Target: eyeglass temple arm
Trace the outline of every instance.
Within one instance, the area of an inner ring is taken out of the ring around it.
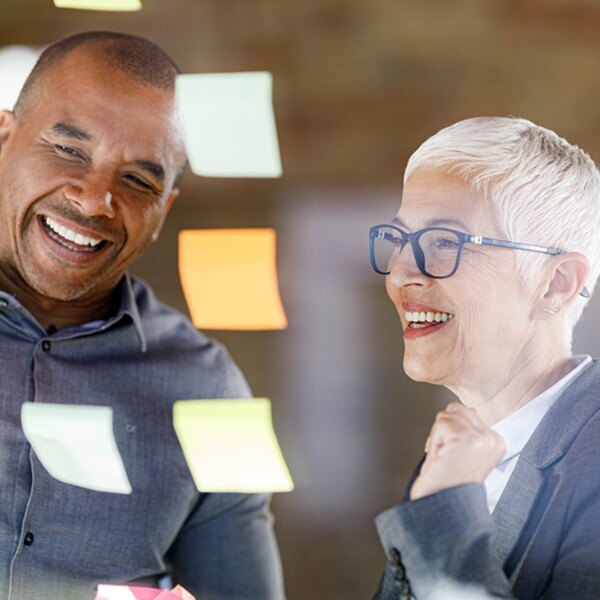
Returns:
[[[499,247],[503,247],[543,253],[551,255],[558,255],[564,253],[561,249],[553,247],[545,247],[536,245],[513,242],[471,235],[468,240],[471,243],[482,245],[487,245]],[[585,285],[580,292],[580,296],[588,299],[592,296]]]

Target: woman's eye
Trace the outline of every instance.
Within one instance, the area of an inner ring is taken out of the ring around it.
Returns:
[[[438,242],[437,243],[438,247],[445,248],[454,248],[458,245],[456,241],[448,238],[438,238]]]

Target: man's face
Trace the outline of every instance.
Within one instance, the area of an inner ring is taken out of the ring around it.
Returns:
[[[77,49],[43,75],[25,114],[17,120],[10,112],[4,112],[0,128],[0,220],[4,229],[0,241],[0,262],[18,275],[31,288],[43,296],[66,301],[96,297],[111,290],[125,271],[157,237],[171,203],[178,194],[172,187],[183,156],[172,92],[145,86],[94,58],[89,50]]]
[[[411,246],[407,245],[386,278],[387,293],[397,308],[404,330],[404,367],[407,374],[416,380],[446,385],[451,389],[478,386],[478,380],[485,381],[492,370],[513,368],[527,351],[529,341],[535,336],[535,322],[532,318],[532,304],[536,282],[524,283],[516,271],[515,250],[468,244],[463,249],[461,262],[456,273],[448,279],[435,279],[425,276],[418,270]],[[400,208],[397,217],[406,231],[412,232],[432,225],[449,228],[480,236],[507,239],[498,226],[490,205],[482,195],[460,180],[438,171],[422,169],[416,171],[406,183]],[[406,312],[445,313],[453,316],[438,326],[409,325]]]

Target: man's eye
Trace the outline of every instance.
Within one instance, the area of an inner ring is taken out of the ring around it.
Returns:
[[[148,190],[153,190],[152,186],[147,183],[135,175],[132,174],[128,174],[124,176],[127,180],[133,183],[137,186],[141,187]]]
[[[71,156],[80,158],[81,154],[75,149],[67,146],[59,145],[55,145],[55,147],[60,153],[65,154]]]

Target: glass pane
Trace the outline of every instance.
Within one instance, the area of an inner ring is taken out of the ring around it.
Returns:
[[[427,274],[435,276],[445,276],[450,274],[454,269],[457,259],[460,246],[460,240],[457,235],[449,231],[442,229],[433,229],[422,234],[419,239],[419,244],[424,254],[425,264],[425,269]]]
[[[373,255],[377,268],[382,272],[387,272],[391,270],[391,265],[393,258],[401,251],[402,239],[400,233],[396,230],[390,227],[382,227],[378,229],[378,235],[373,241]]]

